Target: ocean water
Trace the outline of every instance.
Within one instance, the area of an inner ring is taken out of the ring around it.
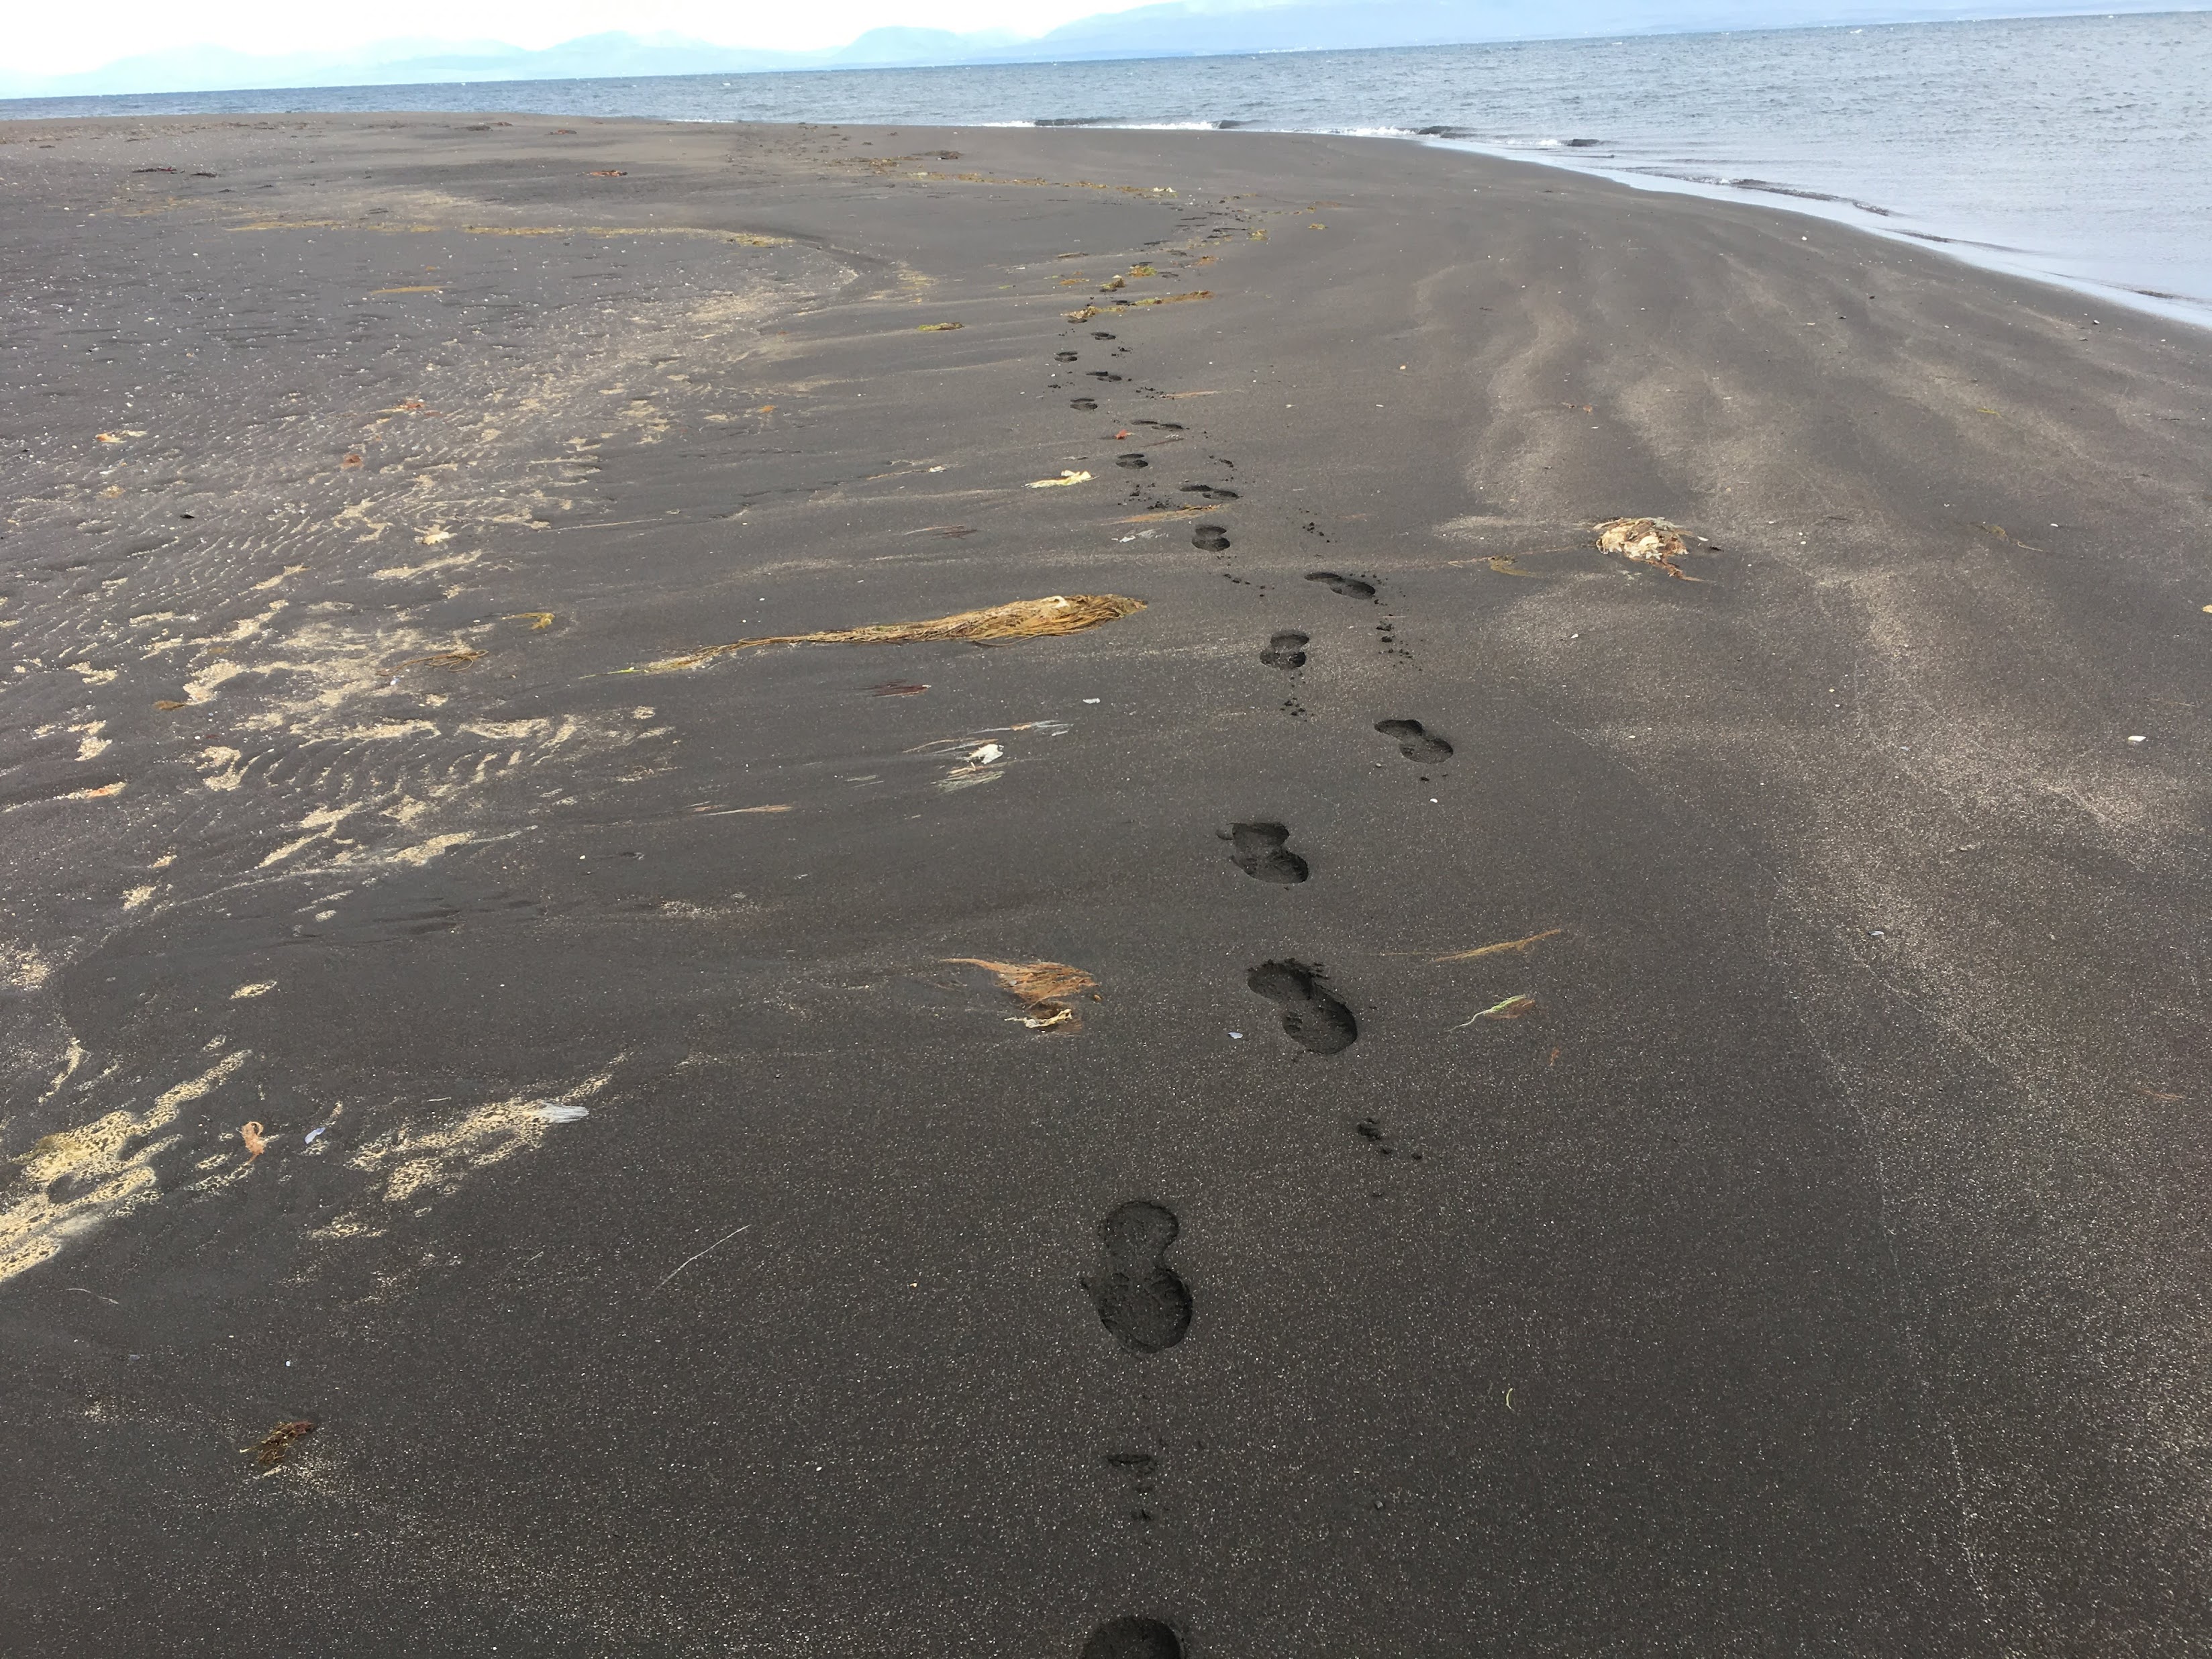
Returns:
[[[1228,128],[1368,134],[1479,149],[1598,173],[1639,185],[1764,202],[1931,244],[1979,264],[2058,281],[2104,298],[2212,327],[2212,11],[1194,58],[249,92],[0,102],[0,117],[392,110],[492,111],[693,120]]]

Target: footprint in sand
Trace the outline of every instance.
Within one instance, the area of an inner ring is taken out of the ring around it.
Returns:
[[[1282,631],[1271,635],[1267,645],[1260,654],[1259,659],[1264,665],[1280,670],[1294,670],[1304,665],[1308,659],[1304,648],[1310,642],[1310,636],[1300,631]]]
[[[1099,331],[1094,331],[1091,337],[1096,340],[1109,341],[1115,339],[1116,336],[1111,332]]]
[[[1206,483],[1188,483],[1181,487],[1182,493],[1191,494],[1210,501],[1227,501],[1240,499],[1239,493],[1231,489]]]
[[[1089,411],[1097,410],[1098,406],[1095,399],[1084,397],[1078,397],[1071,400],[1070,406],[1074,410]]]
[[[1248,977],[1249,988],[1278,1006],[1284,1032],[1308,1051],[1326,1055],[1340,1053],[1358,1039],[1358,1025],[1350,1010],[1321,986],[1319,972],[1304,963],[1287,959],[1270,962],[1251,970]]]
[[[1402,755],[1408,759],[1424,763],[1437,761],[1449,757],[1454,752],[1452,745],[1446,740],[1426,732],[1421,722],[1411,720],[1384,720],[1376,723],[1374,730],[1398,743]]]
[[[1223,526],[1202,522],[1193,528],[1192,544],[1201,550],[1219,551],[1227,550],[1231,544]]]
[[[1182,1659],[1183,1649],[1172,1628],[1161,1621],[1130,1615],[1112,1620],[1097,1628],[1085,1644],[1079,1659]]]
[[[1089,377],[1108,382],[1119,382],[1124,378],[1121,375],[1106,370],[1087,371]]]
[[[1079,354],[1074,351],[1061,351],[1055,354],[1055,361],[1061,362],[1073,362],[1079,360]]]
[[[1116,457],[1115,465],[1125,469],[1139,470],[1146,468],[1150,463],[1142,453],[1130,453]]]
[[[1371,583],[1332,572],[1316,572],[1308,574],[1306,580],[1322,583],[1340,596],[1362,599],[1373,599],[1377,590]]]
[[[1084,1281],[1105,1328],[1127,1346],[1141,1353],[1158,1353],[1183,1340],[1192,1319],[1192,1300],[1187,1286],[1164,1261],[1164,1253],[1180,1232],[1178,1219],[1165,1207],[1146,1200],[1132,1200],[1115,1208],[1101,1224],[1103,1268],[1096,1277]]]
[[[1279,823],[1235,823],[1223,838],[1232,842],[1231,860],[1248,875],[1258,880],[1277,884],[1297,884],[1309,879],[1309,866],[1303,857],[1287,850],[1288,829]]]

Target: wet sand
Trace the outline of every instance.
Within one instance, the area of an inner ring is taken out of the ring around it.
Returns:
[[[2207,1415],[2207,446],[2212,339],[1819,222],[1379,141],[1250,135],[711,127],[401,116],[0,126],[7,516],[0,542],[0,1049],[7,1064],[0,1208],[0,1614],[12,1652],[981,1655],[2181,1654],[2212,1640]],[[1019,640],[713,647],[1078,594],[1142,602],[1080,630]],[[1674,571],[1598,550],[1596,524],[1656,514],[1689,532]],[[989,963],[1066,965],[1024,1001]]]

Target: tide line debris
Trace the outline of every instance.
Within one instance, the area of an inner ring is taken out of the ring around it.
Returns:
[[[1076,994],[1093,988],[1097,981],[1085,971],[1065,963],[1048,961],[1013,963],[980,958],[945,958],[945,963],[978,966],[991,973],[1024,1006],[1024,1013],[1015,1017],[1030,1030],[1080,1030],[1081,1021],[1072,1000]]]
[[[1065,320],[1072,324],[1082,324],[1108,313],[1124,313],[1132,309],[1191,301],[1206,301],[1214,297],[1212,290],[1195,290],[1180,294],[1127,300],[1116,299],[1105,307],[1092,303],[1062,314]],[[1121,286],[1124,279],[1117,277],[1101,289],[1101,292],[1109,292]]]
[[[766,636],[739,641],[644,665],[644,672],[669,672],[694,668],[724,655],[750,647],[779,644],[900,644],[956,641],[989,644],[1074,633],[1131,615],[1145,607],[1144,602],[1120,595],[1052,595],[964,611],[933,619],[866,625],[858,628],[794,635]]]
[[[685,1268],[708,1255],[730,1240],[750,1230],[754,1223],[749,1222],[731,1231],[704,1249],[688,1257],[655,1285],[648,1296],[655,1294]]]
[[[994,769],[1006,757],[1005,747],[994,742],[988,742],[974,748],[960,757],[961,763],[937,781],[940,792],[951,793],[961,788],[988,782],[996,782],[1003,775],[1003,770]]]
[[[1532,995],[1516,994],[1504,999],[1473,1016],[1469,1020],[1453,1029],[1456,1030],[1466,1029],[1480,1020],[1516,1020],[1533,1011],[1536,1006],[1536,1000]]]
[[[1681,529],[1664,520],[1648,517],[1608,520],[1595,526],[1599,550],[1620,554],[1632,562],[1650,565],[1679,580],[1695,581],[1702,580],[1690,575],[1674,562],[1690,550]]]
[[[1472,961],[1508,952],[1524,953],[1538,943],[1559,936],[1566,930],[1563,927],[1553,927],[1521,939],[1498,942],[1468,951],[1431,957],[1431,963],[1444,963]]]
[[[255,1455],[257,1466],[265,1471],[275,1469],[285,1461],[295,1443],[317,1430],[319,1425],[313,1419],[299,1419],[277,1424],[254,1446],[239,1449],[241,1454],[250,1453]]]

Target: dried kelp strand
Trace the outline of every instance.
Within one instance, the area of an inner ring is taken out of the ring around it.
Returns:
[[[890,623],[796,635],[767,636],[740,641],[645,665],[647,672],[665,672],[693,668],[731,653],[756,647],[781,644],[900,644],[955,641],[989,644],[1074,633],[1123,617],[1144,608],[1143,602],[1121,596],[1078,594],[1018,601],[924,621]]]

